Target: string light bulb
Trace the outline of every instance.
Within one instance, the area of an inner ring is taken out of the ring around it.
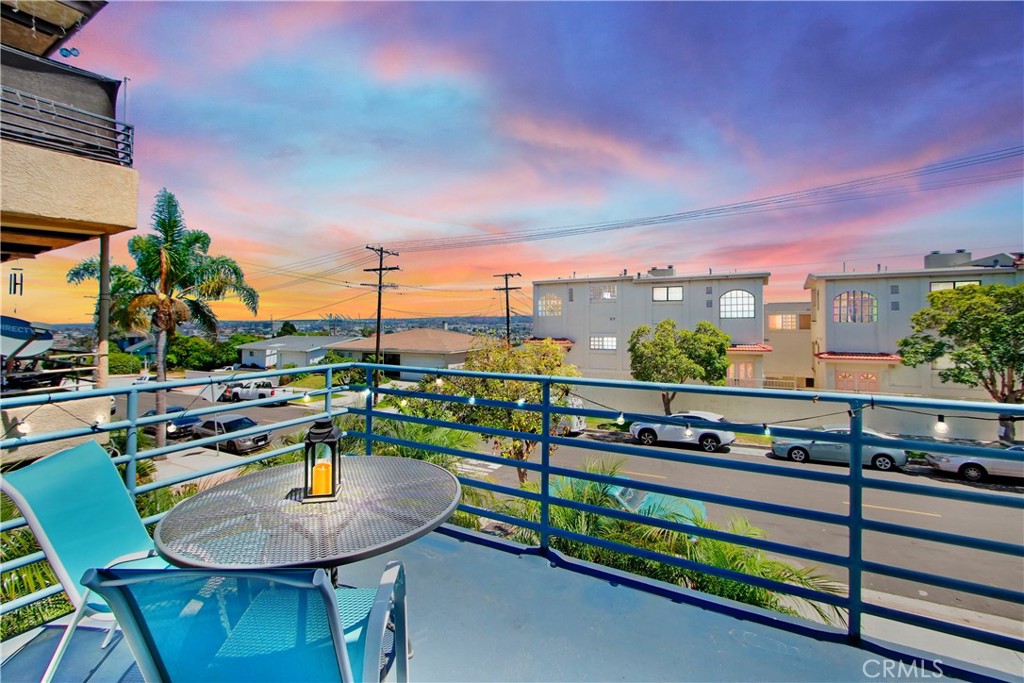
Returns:
[[[624,413],[620,413],[618,416],[615,421],[617,425],[623,425],[625,422],[625,418]]]
[[[476,397],[474,396],[472,397],[470,397],[467,402],[470,405],[475,405],[476,403]]]
[[[767,424],[763,424],[763,432],[765,436],[771,436],[771,431],[768,425]]]
[[[686,424],[685,427],[684,431],[684,435],[686,438],[690,438],[693,434],[693,432],[689,424]]]
[[[443,386],[444,382],[443,378],[439,377],[435,380],[435,385],[439,388]]]
[[[28,435],[31,431],[31,425],[27,421],[23,420],[17,420],[15,424],[15,428],[18,433],[22,435]]]
[[[408,404],[408,400],[404,398],[402,399],[401,399],[399,403],[400,407],[405,408]]]
[[[937,416],[937,420],[933,428],[936,433],[940,434],[944,434],[948,433],[949,429],[949,425],[945,421],[945,416],[941,414]]]
[[[517,406],[522,407],[525,405],[525,398],[521,398],[516,401]]]

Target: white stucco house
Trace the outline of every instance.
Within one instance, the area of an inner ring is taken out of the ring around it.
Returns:
[[[815,386],[813,357],[811,353],[811,306],[809,301],[766,303],[764,308],[766,328],[764,342],[772,347],[772,352],[764,357],[764,384],[765,388],[796,389],[812,388]]]
[[[381,335],[381,355],[383,364],[427,368],[453,368],[465,363],[468,352],[480,347],[480,340],[475,336],[442,329],[426,328],[417,328],[409,330]],[[376,335],[367,337],[330,344],[330,348],[347,355],[351,355],[368,362],[376,352]],[[398,379],[414,381],[421,378],[423,373],[403,372],[398,373]]]
[[[899,340],[911,334],[910,320],[914,313],[926,307],[929,292],[941,289],[1000,283],[1012,286],[1024,282],[1024,254],[1000,254],[973,260],[970,252],[958,250],[952,253],[932,252],[924,257],[924,268],[895,271],[830,273],[810,273],[803,287],[811,292],[811,351],[816,387],[827,390],[926,395],[939,398],[978,400],[988,398],[987,392],[962,385],[942,383],[937,374],[943,367],[941,359],[932,364],[913,368],[902,365],[897,345]]]
[[[679,328],[694,329],[698,322],[708,321],[731,336],[729,378],[737,385],[760,386],[764,376],[764,357],[773,350],[764,341],[764,307],[763,290],[771,274],[765,272],[687,275],[677,274],[672,265],[632,275],[625,271],[612,277],[589,277],[534,281],[534,338],[555,338],[568,347],[567,362],[576,365],[584,376],[625,379],[630,377],[628,339],[633,330],[643,325],[654,326],[666,319],[673,319]]]
[[[304,367],[316,364],[326,355],[329,345],[358,338],[348,336],[293,335],[273,338],[242,344],[236,346],[240,353],[240,363],[244,366],[254,366],[265,369],[273,367],[280,368],[290,365],[297,367]]]

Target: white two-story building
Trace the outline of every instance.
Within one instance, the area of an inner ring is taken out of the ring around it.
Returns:
[[[897,342],[911,334],[911,316],[928,305],[927,298],[930,291],[973,285],[1005,284],[1011,286],[1024,282],[1024,261],[1019,254],[998,254],[973,261],[970,251],[960,250],[953,253],[933,252],[925,256],[923,268],[913,270],[809,274],[803,286],[811,292],[811,349],[816,387],[827,390],[914,394],[945,398],[988,398],[983,390],[941,382],[937,372],[943,368],[941,359],[932,364],[912,368],[901,365]]]
[[[763,358],[772,349],[764,343],[764,313],[763,290],[770,276],[768,272],[695,275],[677,275],[672,265],[665,268],[651,268],[648,272],[631,275],[626,271],[617,276],[576,278],[534,281],[534,337],[561,340],[569,348],[567,361],[577,366],[585,377],[630,378],[629,335],[641,325],[655,326],[665,319],[673,319],[679,328],[694,329],[698,322],[708,321],[731,336],[730,378],[734,383],[756,385],[763,379]]]

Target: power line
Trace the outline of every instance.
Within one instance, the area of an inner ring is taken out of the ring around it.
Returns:
[[[306,314],[324,309],[333,306],[351,301],[367,295],[373,292],[366,291],[352,297],[334,302],[325,305],[310,309],[297,313],[281,317],[281,320],[295,319]]]
[[[872,192],[853,192],[897,181],[913,180],[968,167],[1020,157],[1024,152],[1024,145],[948,160],[911,169],[857,179],[840,183],[695,210],[655,216],[606,222],[548,228],[538,228],[483,235],[406,241],[399,243],[403,251],[414,252],[489,246],[513,242],[545,240],[569,236],[713,218],[811,206],[912,192],[991,182],[1024,176],[1020,169],[990,175],[947,180],[929,184],[915,183]]]

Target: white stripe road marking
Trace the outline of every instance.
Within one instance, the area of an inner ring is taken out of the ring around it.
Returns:
[[[668,478],[665,476],[653,474],[637,472],[634,472],[626,470],[620,470],[621,474],[625,474],[647,478],[664,479]]]
[[[941,518],[940,514],[921,511],[912,510],[867,504],[863,504],[863,507],[868,508],[914,514]],[[849,501],[844,501],[844,505],[849,505]]]
[[[473,459],[467,459],[456,464],[456,470],[461,474],[478,474],[489,475],[498,469],[503,465],[490,463]]]

